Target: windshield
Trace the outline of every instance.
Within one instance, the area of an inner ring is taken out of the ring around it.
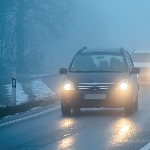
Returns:
[[[97,54],[80,54],[76,55],[72,62],[70,66],[69,71],[76,72],[96,72],[100,71],[109,72],[122,72],[126,70],[126,65],[125,60],[123,55],[117,54],[109,54],[99,53]]]

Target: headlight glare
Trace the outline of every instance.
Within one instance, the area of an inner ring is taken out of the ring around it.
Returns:
[[[121,83],[120,88],[122,90],[126,90],[127,88],[127,83]]]
[[[122,90],[127,90],[128,88],[128,80],[126,79],[124,79],[118,83],[117,89]]]
[[[67,90],[75,90],[74,87],[73,83],[69,80],[67,78],[64,83],[64,89]]]
[[[69,84],[65,84],[64,87],[65,90],[71,90],[71,85]]]

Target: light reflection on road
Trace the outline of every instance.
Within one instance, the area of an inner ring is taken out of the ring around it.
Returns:
[[[71,127],[72,126],[74,122],[73,119],[69,118],[65,119],[62,119],[59,124],[60,127],[64,129],[67,128]]]
[[[127,125],[120,130],[120,135],[123,135],[127,133],[128,131],[129,133],[130,127],[131,126]]]
[[[72,132],[71,130],[73,129],[74,124],[74,120],[70,118],[65,118],[61,120],[60,119],[59,126],[61,129],[61,131],[62,129],[64,133],[63,137],[65,137],[61,139],[58,144],[58,148],[59,150],[64,149],[69,149],[69,147],[71,147],[73,145],[74,141],[72,137],[70,136]]]
[[[136,135],[136,127],[134,123],[135,122],[133,122],[130,120],[126,118],[121,118],[123,119],[120,119],[117,121],[112,125],[111,130],[112,135],[111,140],[112,143],[117,145],[119,142],[127,142],[135,133]]]
[[[59,150],[64,149],[69,149],[69,147],[71,147],[73,143],[73,138],[72,137],[68,137],[68,138],[63,139],[59,142],[58,147]]]

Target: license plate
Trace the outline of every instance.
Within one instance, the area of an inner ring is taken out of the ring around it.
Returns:
[[[106,99],[106,94],[84,94],[84,99]]]

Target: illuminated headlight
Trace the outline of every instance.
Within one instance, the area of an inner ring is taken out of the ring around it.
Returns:
[[[70,80],[66,79],[64,83],[64,89],[67,90],[75,90],[73,84]]]
[[[127,83],[121,83],[120,88],[122,90],[128,89],[127,88]]]
[[[128,87],[128,80],[126,79],[123,80],[118,83],[117,89],[124,90],[126,90]]]

